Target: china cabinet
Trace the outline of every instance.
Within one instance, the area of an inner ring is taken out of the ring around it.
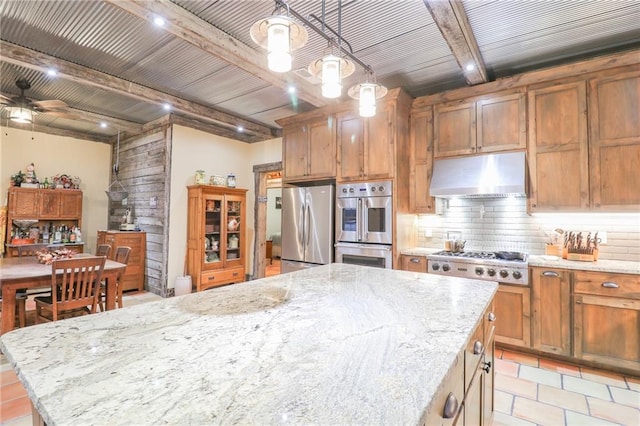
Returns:
[[[43,231],[52,227],[57,228],[61,226],[82,228],[82,207],[83,195],[82,191],[67,189],[45,189],[33,188],[11,187],[8,191],[8,204],[6,237],[8,257],[16,256],[17,252],[11,244],[11,233],[14,226],[14,220],[37,220],[31,227],[38,228],[40,240],[34,243],[42,243]],[[83,244],[64,243],[66,247],[78,252],[83,252]]]
[[[246,222],[246,189],[229,188],[203,185],[188,186],[188,214],[187,271],[195,285],[197,291],[205,290],[212,287],[244,281],[245,277],[245,266],[246,240],[245,236]]]

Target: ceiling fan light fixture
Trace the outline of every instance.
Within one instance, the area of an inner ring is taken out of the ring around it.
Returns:
[[[14,106],[12,107],[8,107],[9,118],[11,121],[23,124],[29,124],[33,123],[33,119],[35,112],[29,108],[21,106]]]
[[[308,34],[305,28],[298,24],[289,17],[284,15],[275,15],[259,20],[253,24],[250,30],[251,37],[255,43],[262,47],[267,49],[267,59],[269,69],[275,72],[286,72],[291,70],[293,58],[291,52],[303,46],[307,42]]]

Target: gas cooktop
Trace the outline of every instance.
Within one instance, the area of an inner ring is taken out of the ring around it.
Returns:
[[[528,265],[526,253],[499,251],[495,252],[477,251],[453,252],[441,251],[427,256],[428,260],[428,273],[467,278],[472,278],[511,284],[528,285]]]

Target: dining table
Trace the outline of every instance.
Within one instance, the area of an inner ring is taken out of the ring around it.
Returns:
[[[0,333],[4,334],[14,329],[15,321],[16,291],[43,288],[51,288],[52,266],[40,263],[35,255],[27,257],[18,257],[0,258],[0,286],[2,294],[2,308]],[[118,273],[128,265],[107,259],[102,274],[102,280],[106,282],[106,292],[105,309],[110,310],[116,307],[116,282]],[[87,253],[74,254],[74,258],[94,256]]]

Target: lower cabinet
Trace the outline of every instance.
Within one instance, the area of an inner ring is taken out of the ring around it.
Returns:
[[[570,333],[571,329],[570,302],[570,271],[559,269],[532,267],[530,275],[533,296],[532,301],[533,316],[532,327],[532,348],[542,351],[567,356],[571,356]]]
[[[427,273],[427,259],[425,256],[401,255],[401,269],[406,271],[419,272]]]
[[[530,294],[530,287],[524,286],[501,284],[495,297],[495,314],[501,320],[496,324],[495,337],[496,342],[509,344],[524,347],[529,347],[531,335]]]
[[[613,366],[640,371],[640,275],[614,274],[598,272],[574,272],[574,287],[573,296],[574,324],[573,337],[575,356],[579,358],[607,366]]]
[[[115,253],[118,246],[126,246],[131,247],[130,257],[122,280],[123,286],[123,291],[135,290],[138,291],[144,291],[145,275],[146,241],[146,233],[135,231],[98,231],[97,245],[106,244],[112,245],[109,257],[112,261],[115,257]]]

